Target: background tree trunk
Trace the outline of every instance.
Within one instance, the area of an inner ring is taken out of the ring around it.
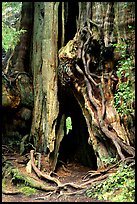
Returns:
[[[2,108],[3,117],[2,124],[3,128],[2,135],[2,142],[7,145],[11,143],[13,146],[13,148],[19,148],[20,149],[19,145],[23,137],[27,137],[29,135],[31,123],[32,116],[33,102],[33,84],[31,72],[30,59],[30,54],[31,42],[33,26],[33,2],[24,2],[22,6],[21,16],[21,20],[20,29],[23,29],[27,31],[21,36],[21,40],[12,52],[4,66],[2,70],[2,102],[3,110]],[[27,152],[27,147],[26,150]]]

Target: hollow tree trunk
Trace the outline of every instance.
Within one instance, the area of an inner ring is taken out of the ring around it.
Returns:
[[[60,64],[58,70],[61,82],[67,89],[68,85],[72,90],[81,108],[87,124],[89,135],[89,143],[92,145],[97,157],[97,167],[103,167],[103,159],[118,155],[120,159],[124,160],[126,155],[135,156],[135,150],[130,144],[130,139],[124,127],[120,122],[120,118],[114,106],[114,100],[112,90],[113,83],[115,82],[114,71],[114,50],[113,45],[117,40],[120,41],[119,37],[121,29],[118,21],[119,9],[122,8],[122,13],[127,12],[123,8],[121,4],[108,3],[103,4],[98,2],[92,4],[92,19],[91,16],[90,3],[86,4],[79,3],[81,9],[79,10],[80,16],[78,20],[79,24],[82,25],[73,39],[68,42],[66,46],[62,47],[59,52]],[[130,19],[129,23],[133,24],[134,19]],[[123,27],[127,29],[127,27],[122,20]],[[116,30],[114,26],[116,22],[117,28]],[[116,36],[117,31],[119,35]],[[131,7],[133,10],[132,4]],[[125,34],[126,38],[127,34]]]

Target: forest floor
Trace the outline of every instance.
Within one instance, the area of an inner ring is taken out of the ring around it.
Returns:
[[[35,194],[31,195],[25,195],[21,193],[17,194],[10,194],[10,195],[2,193],[2,202],[103,202],[101,201],[97,200],[87,197],[86,193],[85,192],[77,194],[67,195],[64,192],[61,196],[61,192],[58,194],[57,192],[47,196],[48,193],[44,191],[38,190],[37,190]],[[55,177],[61,182],[64,184],[65,183],[75,183],[79,185],[83,183],[82,177],[90,170],[92,170],[88,167],[82,166],[82,165],[75,162],[72,162],[65,165],[61,164],[58,167],[54,176]],[[7,155],[6,158],[10,160],[19,170],[21,172],[31,177],[36,180],[44,183],[44,181],[38,178],[38,177],[32,169],[31,175],[26,172],[26,165],[23,164],[24,159],[23,156],[17,155],[19,154],[15,154],[13,155]],[[12,184],[10,180],[9,179],[9,183],[6,183],[6,186],[8,186],[8,191],[13,192],[17,190],[17,186]],[[47,173],[45,168],[45,171],[43,167],[43,171]],[[75,189],[74,188],[71,192],[75,191]]]

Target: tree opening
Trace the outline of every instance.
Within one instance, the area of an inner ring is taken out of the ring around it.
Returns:
[[[66,97],[66,98],[64,107],[68,107],[65,111],[66,119],[70,118],[71,120],[71,125],[69,120],[69,124],[65,125],[65,133],[63,138],[60,144],[59,155],[59,160],[60,160],[66,163],[69,162],[76,162],[82,164],[80,165],[91,167],[91,168],[96,170],[97,168],[97,161],[92,145],[89,145],[88,142],[89,135],[88,130],[85,119],[79,106],[79,105],[73,95],[70,95]]]

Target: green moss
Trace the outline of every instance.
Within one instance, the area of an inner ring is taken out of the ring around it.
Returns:
[[[6,179],[2,179],[2,188],[6,188]]]
[[[27,186],[23,186],[25,187],[20,188],[20,190],[24,195],[28,196],[33,195],[37,193],[37,190],[33,188]]]

